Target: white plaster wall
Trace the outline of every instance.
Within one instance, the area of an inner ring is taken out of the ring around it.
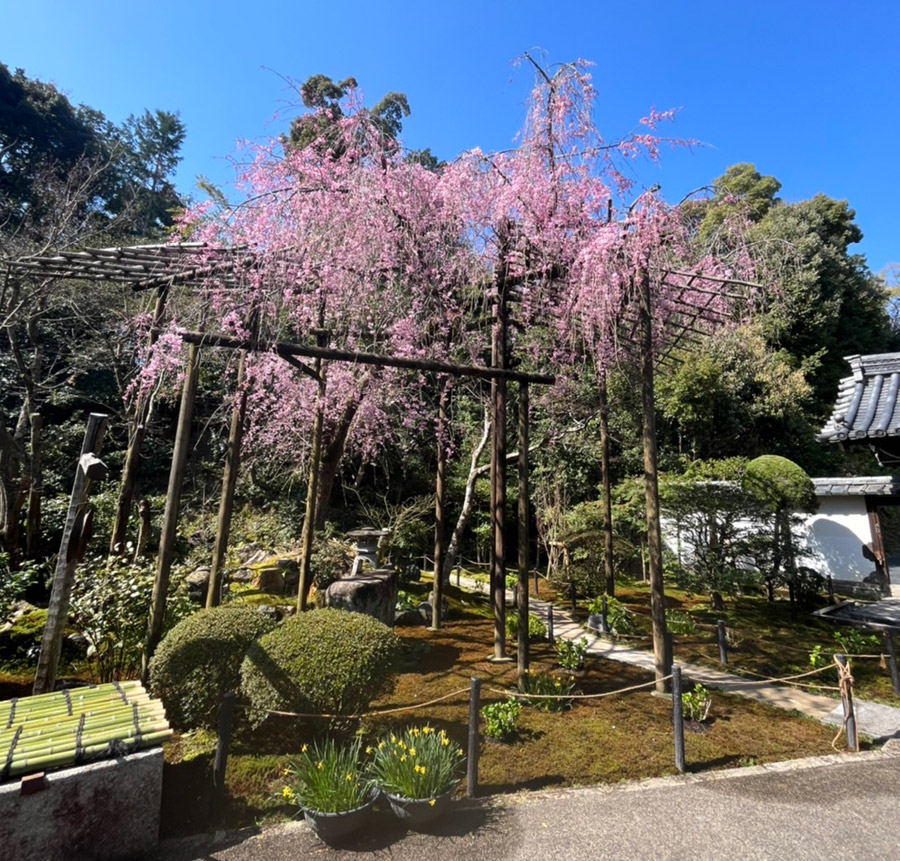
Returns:
[[[824,576],[844,581],[861,582],[875,571],[875,562],[864,557],[863,548],[872,541],[870,526],[864,498],[860,496],[819,497],[819,510],[814,514],[802,516],[804,523],[798,530],[798,537],[804,542],[805,550],[798,559],[798,564],[813,568]]]

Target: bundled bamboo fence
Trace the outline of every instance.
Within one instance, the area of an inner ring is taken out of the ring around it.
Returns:
[[[139,681],[127,681],[61,691],[0,702],[0,781],[29,773],[78,764],[85,761],[114,756],[157,745],[170,738],[172,734],[161,702],[150,697]]]

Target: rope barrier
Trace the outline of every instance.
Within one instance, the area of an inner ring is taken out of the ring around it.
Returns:
[[[334,719],[357,720],[363,717],[370,717],[386,715],[406,711],[410,711],[430,706],[438,703],[469,692],[469,688],[463,688],[429,701],[412,705],[355,714],[301,713],[280,710],[255,708],[247,705],[237,704],[236,708],[246,711],[289,717],[311,719]]]
[[[492,688],[488,688],[489,692],[509,697],[527,699],[598,699],[654,686],[658,683],[666,681],[672,678],[672,674],[644,683],[630,686],[613,691],[594,694],[533,694]]]

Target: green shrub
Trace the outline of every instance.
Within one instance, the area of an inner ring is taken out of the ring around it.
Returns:
[[[529,641],[539,641],[545,639],[547,634],[546,627],[540,618],[533,614],[529,614],[528,619],[528,637]],[[516,638],[518,633],[518,615],[514,613],[506,616],[506,629],[508,637],[512,638]]]
[[[582,637],[578,642],[562,638],[558,639],[556,645],[557,660],[561,668],[574,671],[581,670],[584,665],[584,660],[587,653],[588,646],[588,642],[586,638]]]
[[[530,699],[525,699],[526,704],[540,710],[555,712],[565,711],[571,708],[573,700],[568,695],[572,693],[575,686],[574,679],[570,676],[562,676],[541,672],[534,673],[527,670],[522,677],[522,693],[536,695],[542,698]]]
[[[150,663],[149,680],[151,690],[162,698],[171,721],[181,727],[213,726],[223,694],[239,687],[241,663],[252,643],[275,626],[273,622],[251,607],[224,606],[198,612],[180,622],[161,641]]]
[[[844,655],[856,655],[870,653],[881,653],[881,644],[879,638],[875,635],[866,635],[853,627],[833,632],[834,640]]]
[[[78,566],[72,590],[69,617],[73,625],[89,642],[88,655],[94,677],[101,682],[108,682],[135,674],[139,666],[146,633],[154,583],[154,571],[147,562],[132,562],[119,557],[96,556]],[[170,627],[182,620],[193,610],[180,572],[175,570],[170,580],[167,598],[166,623]]]
[[[313,583],[318,596],[323,596],[331,583],[350,574],[356,554],[356,544],[345,539],[330,522],[323,532],[315,536],[310,562]]]
[[[705,721],[709,713],[711,702],[711,694],[702,684],[696,683],[692,691],[682,693],[682,706],[685,717],[689,720],[700,722]]]
[[[312,714],[355,714],[365,709],[372,699],[392,688],[394,672],[399,655],[399,640],[387,626],[367,615],[335,609],[317,609],[290,618],[252,645],[241,668],[242,688],[261,722],[264,710],[281,710]]]
[[[487,737],[503,742],[513,736],[516,731],[518,719],[521,707],[517,700],[511,698],[507,700],[486,705],[480,711],[485,724],[484,732]]]
[[[683,634],[681,635],[694,634],[696,631],[696,623],[693,617],[687,612],[672,610],[666,610],[665,614],[667,630],[674,634]]]

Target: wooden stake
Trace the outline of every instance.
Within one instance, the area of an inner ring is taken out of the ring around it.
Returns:
[[[183,383],[181,402],[171,465],[157,561],[156,572],[152,596],[147,638],[142,658],[141,681],[146,684],[150,661],[161,637],[164,622],[170,573],[174,554],[180,500],[189,445],[200,360],[200,347],[190,344]]]
[[[91,481],[101,477],[105,469],[96,456],[100,453],[108,415],[92,413],[89,417],[71,494],[55,569],[47,617],[43,635],[33,689],[34,694],[50,693],[54,688],[76,565],[80,560],[79,548],[83,549],[83,538],[80,527],[76,530],[76,522],[84,524],[88,498]]]
[[[317,514],[316,507],[322,463],[322,441],[326,392],[326,381],[324,364],[321,358],[315,358],[314,369],[319,376],[317,391],[316,409],[313,426],[304,521],[301,536],[301,554],[297,601],[298,613],[307,610],[308,595],[312,584],[311,569],[311,559]],[[327,342],[327,335],[319,333],[316,338],[321,347]]]
[[[642,436],[643,448],[646,518],[648,537],[648,559],[655,668],[657,682],[656,689],[665,693],[669,686],[663,681],[672,662],[666,646],[666,634],[662,558],[662,545],[659,503],[654,388],[654,359],[652,313],[650,282],[647,272],[642,270],[636,276],[639,295],[642,350],[641,358],[643,431]]]
[[[467,787],[466,794],[468,798],[474,798],[477,791],[479,744],[480,696],[481,681],[473,676],[470,680],[470,691],[467,754]]]

